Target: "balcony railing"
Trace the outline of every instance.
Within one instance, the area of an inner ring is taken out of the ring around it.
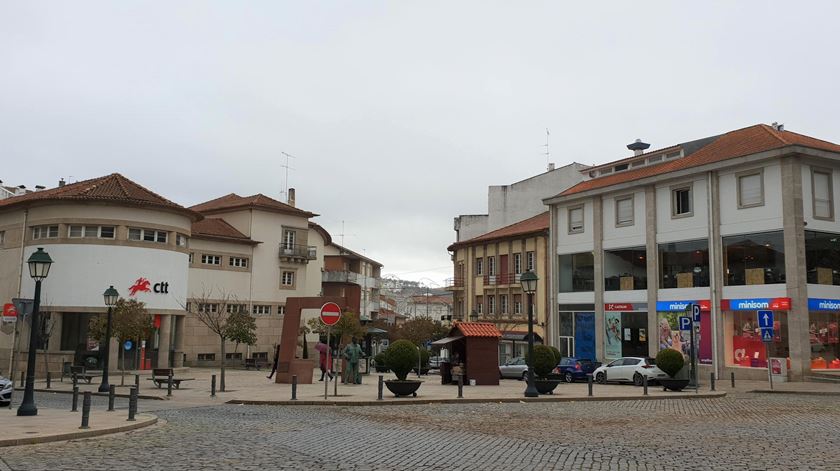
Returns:
[[[521,274],[511,273],[504,273],[506,274],[486,275],[484,277],[484,285],[505,285],[518,284],[520,281]]]
[[[316,247],[303,245],[291,244],[281,244],[279,248],[279,258],[295,258],[309,260],[315,260],[317,257],[317,251]]]
[[[449,278],[445,280],[445,285],[446,289],[460,288],[464,288],[464,277],[455,277],[453,278]]]

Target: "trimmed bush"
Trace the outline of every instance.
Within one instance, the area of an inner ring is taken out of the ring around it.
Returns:
[[[670,377],[673,378],[683,367],[685,363],[685,360],[682,353],[670,348],[667,348],[660,351],[655,358],[657,368],[658,367]]]
[[[553,346],[548,347],[551,349],[555,356],[555,366],[559,364],[562,357],[560,352],[559,349]]]
[[[420,361],[422,369],[428,369],[429,365],[430,357],[430,352],[426,349],[422,347],[420,347]]]
[[[539,378],[545,378],[553,371],[557,364],[554,353],[550,347],[541,344],[533,346],[534,357],[533,366],[535,375]],[[527,360],[527,354],[526,356],[526,362]]]
[[[387,357],[385,352],[383,351],[374,356],[374,362],[377,372],[384,372],[388,370],[387,363]]]
[[[385,352],[386,356],[386,363],[389,369],[396,375],[397,379],[404,381],[411,370],[417,366],[419,357],[418,348],[411,342],[407,340],[398,340],[390,345]]]

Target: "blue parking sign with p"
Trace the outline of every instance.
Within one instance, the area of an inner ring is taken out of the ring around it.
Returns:
[[[692,304],[692,309],[693,319],[695,323],[699,323],[700,322],[700,318],[701,308],[699,304]]]
[[[686,316],[680,316],[679,319],[679,330],[684,331],[690,331],[691,329],[692,321],[690,317]]]

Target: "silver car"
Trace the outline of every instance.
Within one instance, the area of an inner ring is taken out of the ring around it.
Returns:
[[[526,378],[528,368],[525,359],[522,357],[514,357],[507,360],[504,364],[499,366],[500,378],[512,378],[522,380]]]
[[[12,381],[4,377],[0,376],[0,407],[5,407],[9,406],[11,402],[13,389],[14,389]]]

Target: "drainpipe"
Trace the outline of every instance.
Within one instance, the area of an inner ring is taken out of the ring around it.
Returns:
[[[15,358],[20,355],[19,325],[22,321],[20,313],[18,319],[15,323],[14,331],[12,341],[10,348],[10,363],[9,367],[10,375],[10,380],[14,381],[16,369]],[[28,209],[25,209],[21,229],[21,243],[19,264],[18,271],[18,276],[17,297],[21,298],[22,281],[24,258],[24,253],[26,237],[26,229],[28,218]]]

